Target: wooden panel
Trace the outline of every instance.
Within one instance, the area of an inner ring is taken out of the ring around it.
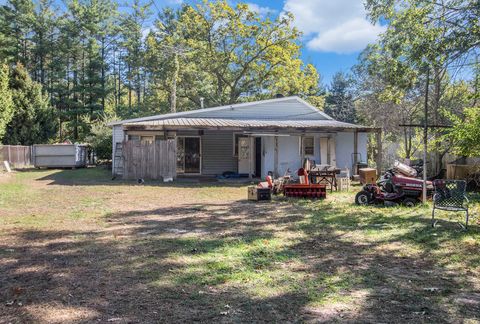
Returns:
[[[176,140],[172,139],[167,140],[157,141],[153,143],[144,143],[137,141],[126,141],[123,143],[124,179],[156,179],[175,178],[176,176],[176,166],[175,162],[176,156]]]
[[[465,165],[451,164],[447,164],[447,179],[451,179],[464,180],[471,174],[475,172],[476,168],[475,165]]]

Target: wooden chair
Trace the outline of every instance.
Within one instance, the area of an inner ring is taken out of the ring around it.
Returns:
[[[437,221],[435,219],[435,211],[436,209],[456,212],[461,211],[466,213],[465,230],[468,226],[469,217],[468,204],[468,199],[466,196],[466,181],[462,180],[435,180],[433,183],[435,190],[433,198],[432,223],[432,227],[435,227]]]

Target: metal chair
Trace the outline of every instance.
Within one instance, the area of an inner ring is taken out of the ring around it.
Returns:
[[[466,196],[466,181],[462,180],[436,180],[432,182],[435,190],[433,198],[432,223],[432,227],[435,227],[437,221],[435,219],[435,209],[443,210],[448,211],[462,211],[466,213],[465,230],[468,226],[469,217],[468,208],[468,199]]]

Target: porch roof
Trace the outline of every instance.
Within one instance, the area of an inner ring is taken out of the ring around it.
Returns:
[[[269,120],[271,119],[259,120],[229,119],[218,118],[174,118],[168,119],[126,123],[123,125],[125,130],[167,130],[190,129],[207,129],[230,130],[298,130],[323,131],[344,131],[373,132],[378,131],[378,128],[346,123],[330,119],[326,120]]]

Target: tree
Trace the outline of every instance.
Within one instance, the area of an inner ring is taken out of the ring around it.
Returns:
[[[313,65],[305,65],[300,58],[299,31],[292,26],[293,17],[289,14],[283,15],[274,20],[260,18],[258,14],[249,10],[247,5],[241,3],[232,8],[226,1],[204,2],[194,7],[185,5],[179,11],[165,10],[156,25],[159,31],[150,35],[147,41],[147,52],[151,74],[155,84],[163,91],[170,94],[172,90],[171,75],[175,75],[175,71],[179,72],[176,81],[176,97],[183,110],[189,105],[200,106],[200,98],[204,98],[206,106],[224,105],[244,100],[249,100],[270,97],[279,93],[286,95],[298,94],[304,96],[317,95],[319,76]],[[183,49],[183,55],[165,55],[172,46]]]
[[[50,105],[47,96],[42,92],[42,88],[40,84],[32,80],[23,66],[19,64],[11,70],[9,86],[11,90],[13,102],[14,110],[12,118],[8,124],[6,133],[4,139],[4,144],[17,145],[31,145],[50,141],[56,134],[56,121],[54,111]]]
[[[4,65],[0,65],[0,96],[2,103],[0,106],[0,142],[5,134],[7,125],[9,124],[13,116],[13,109],[12,94],[9,85],[9,69],[7,65],[3,64]]]
[[[0,59],[5,59],[9,63],[14,63],[19,62],[29,68],[32,64],[32,55],[31,40],[34,17],[34,4],[32,0],[8,0],[5,5],[0,7]]]
[[[462,118],[451,113],[447,115],[453,123],[453,128],[449,129],[444,136],[444,141],[451,143],[454,153],[460,156],[475,157],[480,155],[480,107],[471,107],[464,110]]]
[[[96,155],[98,159],[105,160],[111,159],[112,151],[112,127],[107,125],[108,123],[117,119],[117,117],[115,116],[104,115],[94,122],[91,127],[91,134],[86,137],[85,141],[91,145],[94,150]]]
[[[326,97],[325,110],[326,113],[335,119],[344,122],[355,123],[357,119],[354,102],[352,85],[353,81],[350,76],[346,75],[342,72],[337,72],[333,77]]]
[[[458,60],[469,55],[477,50],[480,44],[479,11],[478,1],[466,0],[435,0],[431,1],[419,0],[366,0],[366,8],[373,23],[382,18],[395,23],[389,29],[398,29],[401,25],[406,33],[397,35],[399,42],[406,37],[413,41],[415,36],[415,41],[403,44],[411,47],[411,56],[423,57],[431,49],[424,44],[436,41],[437,55],[446,55],[452,60]],[[432,33],[433,29],[426,33],[423,25],[433,26],[435,30],[441,32],[441,39],[434,38]]]
[[[143,6],[139,0],[134,0],[132,7],[131,13],[125,15],[121,18],[120,23],[122,37],[120,43],[120,47],[124,53],[123,58],[127,69],[126,74],[128,97],[128,106],[131,111],[133,104],[140,105],[142,101],[142,86],[144,74],[143,68],[144,66],[144,55],[143,30],[143,26],[145,22],[151,14],[149,10],[151,3],[144,4]],[[135,92],[135,101],[132,97],[132,92]]]

